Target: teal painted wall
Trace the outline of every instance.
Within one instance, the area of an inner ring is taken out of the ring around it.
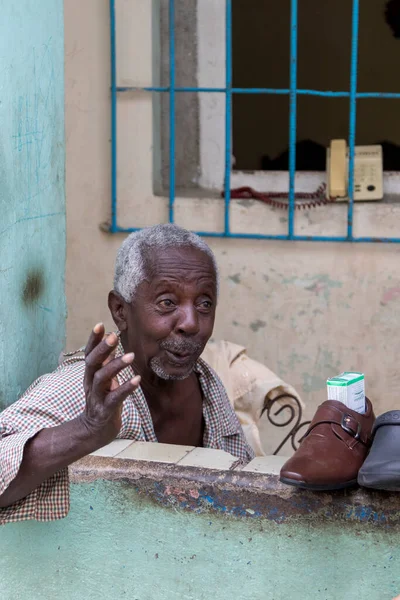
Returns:
[[[323,522],[314,514],[280,522],[257,517],[240,518],[205,509],[201,514],[186,511],[176,503],[167,507],[150,500],[145,492],[139,493],[136,483],[97,482],[72,485],[72,507],[69,516],[63,521],[48,523],[30,522],[6,525],[0,529],[0,575],[2,600],[76,600],[210,600],[285,600],[292,598],[299,600],[391,600],[400,590],[400,549],[398,528],[386,527],[364,518],[367,511],[357,507],[358,518]],[[307,505],[307,499],[299,494],[298,505]]]
[[[64,343],[64,326],[66,311],[64,292],[65,245],[65,200],[64,91],[63,0],[0,0],[1,28],[0,45],[0,409],[14,401],[37,376],[53,368]]]

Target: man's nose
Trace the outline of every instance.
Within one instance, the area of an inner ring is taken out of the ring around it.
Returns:
[[[199,316],[197,311],[195,307],[191,305],[192,306],[183,306],[179,312],[179,319],[177,325],[178,332],[182,334],[189,335],[196,335],[199,331]]]

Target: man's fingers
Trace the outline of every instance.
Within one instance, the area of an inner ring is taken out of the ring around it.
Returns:
[[[141,378],[138,375],[129,381],[121,385],[116,389],[110,392],[107,396],[106,401],[110,408],[116,408],[120,404],[132,393],[139,387]]]
[[[111,381],[110,387],[110,391],[112,391],[118,388],[118,382],[117,378],[113,378]]]
[[[90,354],[98,345],[104,336],[105,329],[103,323],[97,323],[92,330],[85,348],[85,362]],[[86,367],[84,377],[84,385],[85,393],[87,394],[89,390],[91,385],[94,372]]]
[[[90,389],[92,384],[94,375],[102,366],[107,359],[116,348],[118,344],[118,338],[114,332],[102,339],[104,332],[104,326],[102,333],[97,333],[93,330],[94,336],[99,336],[100,339],[94,345],[92,349],[89,353],[86,353],[85,362],[86,367],[85,369],[84,384],[85,390]]]
[[[118,373],[133,363],[134,357],[134,353],[129,353],[117,358],[116,358],[105,364],[98,370],[94,373],[92,391],[96,395],[101,395],[111,390],[112,388],[112,382]]]
[[[115,359],[115,356],[117,348],[115,347],[110,354],[104,361],[102,366],[104,366],[110,362]]]
[[[85,348],[85,356],[88,356],[92,350],[96,347],[103,337],[105,331],[103,323],[97,323],[94,327],[90,334],[89,339]]]

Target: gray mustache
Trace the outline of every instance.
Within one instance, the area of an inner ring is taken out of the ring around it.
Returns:
[[[185,354],[192,354],[199,353],[202,349],[202,345],[198,342],[186,340],[165,340],[160,343],[160,347],[165,350],[178,353]]]

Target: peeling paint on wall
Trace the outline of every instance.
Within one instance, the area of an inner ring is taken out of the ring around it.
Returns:
[[[306,394],[324,389],[326,386],[326,379],[320,376],[312,374],[306,373],[302,373],[303,379],[303,392]]]
[[[323,296],[326,301],[328,302],[330,298],[331,289],[342,287],[342,282],[338,280],[333,280],[326,274],[318,274],[305,279],[301,279],[296,277],[286,278],[282,279],[284,284],[293,284],[308,291],[313,292],[317,296]]]
[[[302,383],[303,392],[307,394],[313,392],[315,392],[326,389],[326,380],[330,377],[337,375],[341,370],[339,360],[335,360],[334,356],[332,351],[325,348],[318,348],[315,359],[315,368],[314,373],[304,372],[302,373],[303,385]]]
[[[228,276],[228,279],[234,283],[236,284],[240,284],[241,282],[241,275],[240,273],[236,273],[236,274]]]
[[[249,326],[252,331],[256,332],[265,327],[266,327],[267,323],[265,321],[257,319],[257,320],[251,323],[250,324]]]

